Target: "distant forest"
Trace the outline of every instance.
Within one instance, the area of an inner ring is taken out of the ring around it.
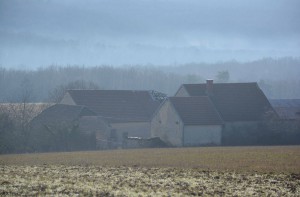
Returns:
[[[215,82],[257,82],[269,98],[300,98],[300,58],[295,58],[287,57],[278,59],[267,58],[250,62],[239,62],[233,61],[210,64],[206,63],[193,63],[181,65],[171,65],[167,66],[159,65],[129,65],[121,67],[116,67],[109,65],[102,65],[95,67],[76,65],[61,66],[57,65],[51,65],[45,68],[41,68],[33,70],[24,70],[8,69],[4,67],[0,67],[0,102],[23,102],[26,97],[26,102],[57,102],[66,89],[119,89],[146,90],[155,90],[163,92],[170,96],[174,94],[181,84],[186,83],[203,83],[207,78],[214,79]]]

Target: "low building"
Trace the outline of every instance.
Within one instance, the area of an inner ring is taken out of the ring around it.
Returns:
[[[54,151],[66,149],[68,151],[74,149],[73,147],[81,147],[77,150],[88,149],[105,149],[109,148],[109,141],[108,143],[111,127],[102,117],[97,116],[97,114],[84,106],[77,106],[58,104],[56,104],[43,111],[30,122],[30,139],[29,141],[31,146],[34,151]],[[70,144],[70,140],[74,143],[78,144]],[[74,138],[72,140],[67,138]]]
[[[270,102],[272,106],[277,113],[280,119],[285,120],[295,121],[296,120],[300,120],[300,99],[270,99]]]
[[[267,126],[278,133],[279,144],[284,145],[299,145],[300,143],[300,99],[270,99],[270,102],[277,114],[278,114],[278,118],[273,118],[271,117],[268,122],[266,122]]]
[[[221,144],[222,132],[222,127],[223,123],[221,118],[219,114],[213,104],[208,97],[205,96],[201,97],[169,97],[159,108],[153,117],[151,124],[151,131],[152,137],[160,137],[163,141],[172,146],[196,146],[219,145]]]
[[[148,138],[151,136],[150,132],[151,126],[150,128],[151,117],[164,98],[162,93],[160,93],[153,91],[145,91],[123,90],[69,90],[62,99],[60,103],[70,105],[80,105],[85,106],[89,109],[105,119],[110,124],[113,129],[111,135],[114,140],[121,142],[124,137],[135,137]]]

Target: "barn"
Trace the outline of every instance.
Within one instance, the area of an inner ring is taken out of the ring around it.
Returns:
[[[85,106],[89,109],[105,119],[111,125],[112,129],[111,137],[116,141],[121,142],[125,136],[131,137],[150,138],[150,126],[151,118],[163,99],[163,94],[155,91],[122,90],[68,90],[60,103],[68,105],[78,105]]]
[[[107,140],[109,136],[111,128],[109,124],[102,118],[96,115],[95,113],[84,106],[77,106],[58,104],[56,104],[51,106],[43,111],[33,119],[30,123],[30,138],[29,142],[34,152],[35,151],[50,151],[71,150],[75,147],[79,147],[78,150],[87,149],[104,149],[109,148],[108,145]],[[75,137],[73,136],[80,136],[83,138],[78,140],[78,144],[73,144],[71,148],[71,146],[67,147],[63,145],[69,141],[67,138]],[[93,142],[84,141],[85,137]]]
[[[219,145],[221,144],[222,130],[223,122],[218,112],[211,101],[207,96],[203,96],[199,97],[170,97],[162,104],[154,115],[151,124],[151,131],[152,137],[160,137],[163,141],[172,146],[196,146]]]

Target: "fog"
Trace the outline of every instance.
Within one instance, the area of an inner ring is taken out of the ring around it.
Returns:
[[[167,65],[174,65],[195,62],[207,62],[212,63],[222,61],[235,60],[243,62],[250,61],[267,57],[278,58],[287,56],[299,57],[300,51],[300,0],[271,0],[261,1],[257,0],[249,1],[228,0],[224,1],[209,0],[203,1],[192,0],[188,1],[180,0],[90,0],[85,1],[79,0],[0,0],[0,66],[7,68],[34,68],[52,65],[79,65],[92,66],[105,64],[114,66],[144,64]]]

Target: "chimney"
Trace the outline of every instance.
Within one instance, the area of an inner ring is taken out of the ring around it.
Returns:
[[[207,79],[206,82],[206,92],[207,96],[212,96],[213,94],[213,80],[211,79]]]

